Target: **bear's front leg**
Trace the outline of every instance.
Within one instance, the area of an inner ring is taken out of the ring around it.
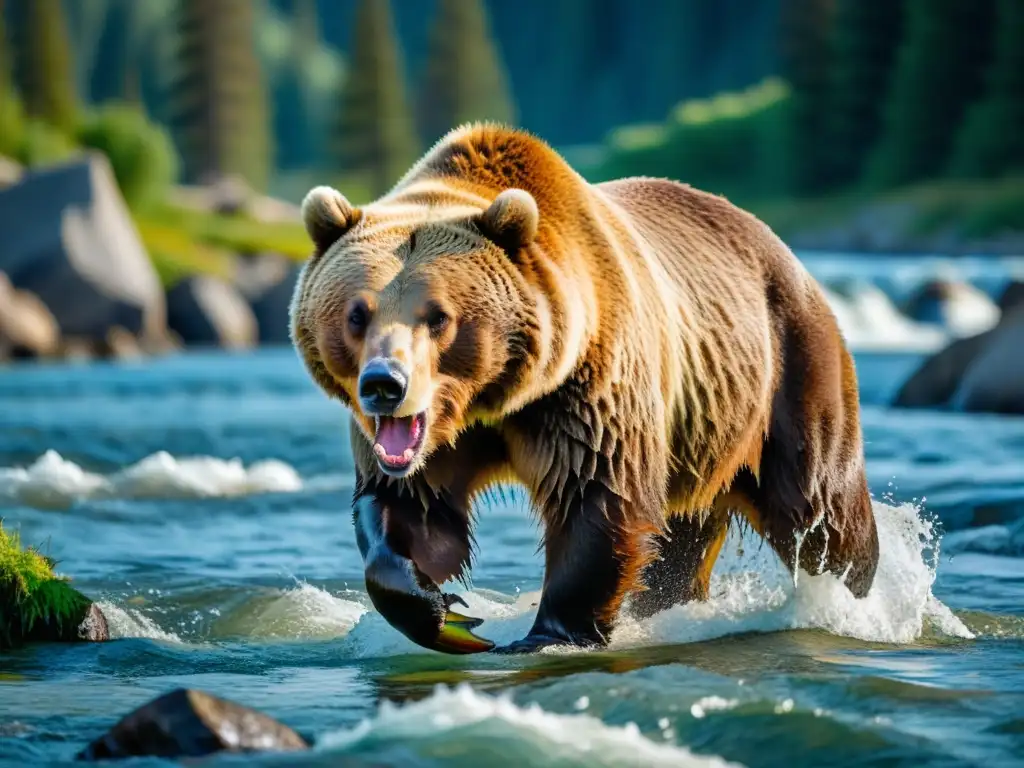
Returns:
[[[475,653],[492,649],[493,643],[476,635],[471,631],[483,621],[449,610],[460,598],[442,593],[438,584],[461,571],[469,563],[469,523],[449,509],[424,510],[418,502],[388,494],[366,493],[355,498],[353,510],[357,544],[364,561],[366,589],[375,608],[387,621],[414,642],[424,647],[452,654]]]
[[[573,645],[583,647],[602,647],[607,643],[624,596],[632,589],[649,557],[652,528],[643,524],[642,518],[628,516],[623,508],[624,502],[600,483],[584,485],[562,519],[555,521],[550,514],[545,514],[545,576],[542,595],[533,627],[525,638],[494,650],[498,653],[529,653],[554,645]]]

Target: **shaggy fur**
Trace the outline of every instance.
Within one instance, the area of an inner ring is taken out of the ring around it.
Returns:
[[[786,246],[762,222],[723,199],[672,181],[641,177],[589,185],[539,138],[488,124],[455,129],[426,154],[386,196],[356,211],[337,191],[319,187],[306,198],[303,213],[316,248],[298,283],[292,309],[292,338],[316,383],[352,409],[357,499],[370,494],[384,505],[384,524],[397,548],[436,583],[465,574],[472,552],[471,507],[475,496],[498,482],[518,481],[527,488],[543,523],[546,572],[537,622],[520,651],[555,642],[604,643],[627,595],[638,616],[707,595],[709,576],[733,515],[742,515],[791,568],[838,573],[858,597],[868,593],[877,566],[878,540],[865,475],[855,371],[823,293]],[[354,390],[362,362],[383,351],[413,371],[403,416],[427,409],[429,425],[423,450],[411,474],[398,479],[383,474],[371,450],[374,421],[362,414]],[[354,332],[347,320],[355,306],[370,322]]]

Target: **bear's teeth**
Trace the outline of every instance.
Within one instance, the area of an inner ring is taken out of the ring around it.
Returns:
[[[380,443],[376,443],[373,447],[374,452],[378,457],[382,459],[386,458],[387,454],[386,450]]]
[[[407,462],[411,462],[415,455],[413,449],[407,447],[402,455],[403,461]]]

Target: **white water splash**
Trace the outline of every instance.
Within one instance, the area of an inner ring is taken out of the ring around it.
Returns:
[[[920,637],[925,627],[952,637],[970,638],[974,635],[930,592],[935,576],[935,537],[931,523],[923,519],[912,504],[896,506],[873,502],[880,542],[878,569],[869,595],[858,600],[834,574],[809,575],[803,572],[795,585],[780,578],[773,584],[768,573],[735,572],[718,575],[712,579],[712,597],[709,601],[678,606],[660,613],[643,622],[623,620],[612,635],[612,647],[693,642],[739,632],[770,632],[791,629],[822,629],[834,634],[868,641],[901,644],[911,643]]]
[[[175,633],[163,631],[153,620],[136,610],[125,608],[106,601],[98,601],[97,605],[106,619],[111,639],[134,638],[146,638],[177,643],[183,642]]]
[[[635,723],[619,726],[608,725],[588,714],[558,714],[546,711],[536,704],[517,706],[508,695],[492,696],[475,692],[467,683],[451,688],[438,686],[428,698],[401,707],[383,701],[375,717],[364,720],[353,728],[324,735],[317,742],[316,750],[329,752],[371,750],[378,744],[401,742],[406,750],[415,750],[419,744],[427,746],[439,740],[451,745],[474,735],[485,740],[493,754],[514,755],[526,764],[606,766],[619,765],[719,767],[733,765],[716,756],[698,756],[683,747],[654,741],[644,736]]]
[[[844,296],[829,288],[823,289],[844,339],[856,351],[899,351],[932,352],[942,347],[948,339],[949,333],[941,327],[917,322],[900,313],[885,293],[874,285],[864,283],[850,289],[850,295]]]
[[[279,595],[255,613],[246,623],[251,623],[251,629],[247,634],[252,637],[269,638],[326,638],[343,636],[349,633],[369,609],[357,600],[334,595],[321,588],[302,582],[295,588],[281,591]]]
[[[609,642],[612,650],[646,646],[698,642],[732,634],[817,628],[838,635],[874,642],[906,644],[916,641],[926,629],[955,638],[973,638],[971,631],[931,593],[937,562],[937,541],[931,524],[910,504],[895,506],[873,502],[880,542],[880,560],[873,585],[867,597],[856,599],[835,575],[802,573],[795,583],[769,548],[752,535],[745,539],[733,530],[712,580],[711,599],[671,608],[641,622],[622,616]],[[485,619],[477,633],[502,645],[526,635],[532,623],[539,595],[535,592],[513,598],[477,591],[461,594],[470,606],[462,612]],[[389,626],[380,615],[372,611],[363,616],[348,637],[349,652],[358,657],[427,653]],[[576,653],[574,648],[548,648],[544,653]],[[735,559],[732,553],[743,547],[747,552]]]
[[[802,573],[796,584],[769,549],[753,536],[745,539],[732,530],[713,579],[711,599],[671,608],[641,622],[623,616],[611,637],[610,649],[619,650],[645,646],[699,642],[738,633],[815,629],[872,642],[903,644],[915,642],[926,629],[949,637],[972,638],[972,632],[931,593],[937,560],[937,549],[932,526],[913,505],[892,506],[875,501],[874,506],[880,541],[879,565],[871,591],[864,599],[856,599],[835,575]],[[435,653],[413,643],[371,609],[363,595],[338,595],[302,582],[257,605],[224,620],[217,633],[279,639],[344,638],[343,654],[350,658],[370,658]],[[461,592],[468,605],[462,612],[486,620],[477,633],[501,645],[525,636],[532,625],[540,595],[537,591],[511,596],[487,590]],[[139,614],[111,606],[118,636],[175,638]],[[543,651],[550,654],[579,653],[576,649],[554,647]]]
[[[105,475],[88,472],[51,449],[28,467],[0,468],[0,498],[41,508],[63,509],[82,498],[177,499],[236,496],[276,492],[293,492],[303,489],[302,480],[292,467],[282,461],[266,460],[254,463],[247,467],[238,459],[225,459],[204,456],[176,458],[165,452],[158,452],[116,473]]]

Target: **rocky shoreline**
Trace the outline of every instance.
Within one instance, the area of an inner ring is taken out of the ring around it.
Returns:
[[[288,342],[288,307],[300,265],[291,258],[271,252],[235,254],[230,276],[199,274],[184,277],[165,289],[124,202],[107,159],[101,154],[88,154],[63,164],[9,178],[0,187],[0,227],[6,241],[0,251],[0,359],[118,359],[163,353],[187,347],[237,349]],[[210,188],[177,191],[183,205],[220,212],[239,206],[244,192]],[[297,207],[264,199],[256,213],[271,220],[299,219]]]

